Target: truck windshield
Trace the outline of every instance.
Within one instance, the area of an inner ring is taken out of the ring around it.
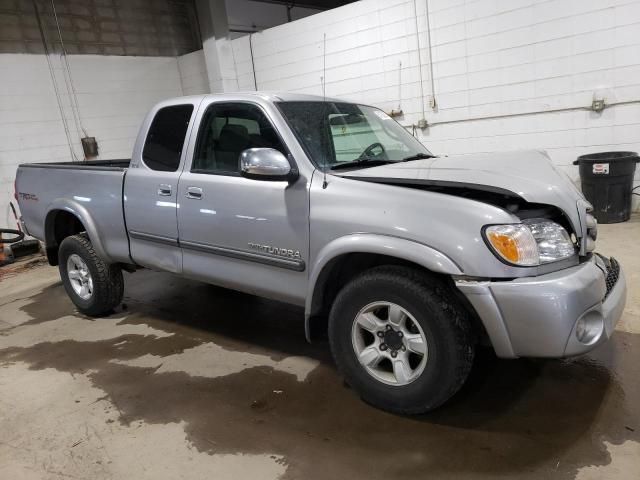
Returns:
[[[367,106],[348,103],[309,101],[278,102],[279,108],[308,155],[317,167],[324,169],[361,168],[387,163],[433,157],[429,151],[403,127],[381,110]]]

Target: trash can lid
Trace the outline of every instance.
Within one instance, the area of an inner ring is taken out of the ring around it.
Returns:
[[[589,154],[579,156],[577,160],[573,162],[576,165],[580,163],[601,162],[605,161],[606,162],[631,161],[636,162],[640,161],[640,158],[637,152],[627,151],[613,151],[611,152],[605,152]]]

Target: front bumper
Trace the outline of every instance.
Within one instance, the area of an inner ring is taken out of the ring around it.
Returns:
[[[498,356],[505,358],[528,357],[561,357],[578,355],[589,351],[609,338],[622,314],[626,300],[626,282],[622,269],[616,270],[617,262],[595,255],[589,261],[574,267],[540,276],[516,279],[511,281],[456,281],[456,286],[471,303],[483,323]],[[588,319],[589,324],[602,325],[595,335],[586,341],[580,341],[576,332],[579,319]]]

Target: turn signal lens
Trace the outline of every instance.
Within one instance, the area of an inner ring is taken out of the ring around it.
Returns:
[[[511,236],[494,232],[490,232],[489,237],[491,242],[494,247],[504,258],[516,264],[519,260],[519,255],[516,243],[514,239]]]
[[[496,253],[505,260],[510,263],[523,266],[530,266],[539,264],[539,255],[537,243],[532,233],[525,225],[519,224],[514,224],[510,225],[497,225],[487,227],[485,231],[486,238]]]

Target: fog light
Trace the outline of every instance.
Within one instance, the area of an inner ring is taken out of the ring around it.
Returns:
[[[598,340],[604,329],[604,325],[602,316],[598,311],[589,312],[579,319],[576,325],[576,338],[582,343],[588,345],[593,343]]]

